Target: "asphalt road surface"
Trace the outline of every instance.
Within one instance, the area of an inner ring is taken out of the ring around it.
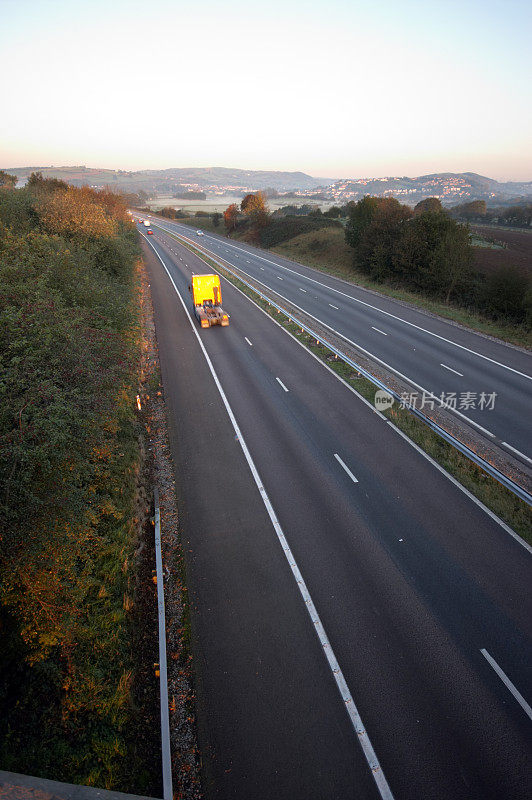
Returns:
[[[391,299],[349,284],[271,253],[209,233],[199,238],[191,227],[159,219],[157,225],[193,239],[217,256],[221,257],[303,309],[410,381],[415,387],[418,408],[425,391],[448,401],[454,395],[457,410],[463,418],[528,466],[532,465],[532,427],[529,422],[532,400],[532,358],[530,354],[462,328]]]
[[[222,281],[223,307],[230,315],[230,327],[201,330],[188,316],[190,273],[210,271],[187,249],[157,230],[142,243],[151,283],[166,403],[168,408],[191,605],[192,642],[197,680],[199,738],[207,798],[253,800],[362,800],[369,798],[494,800],[531,797],[532,676],[530,669],[532,618],[530,598],[531,550],[514,537],[352,391],[227,281]],[[353,708],[365,733],[355,730]],[[377,761],[368,765],[368,742]],[[339,688],[338,670],[346,683]]]

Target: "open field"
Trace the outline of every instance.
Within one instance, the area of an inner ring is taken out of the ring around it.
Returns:
[[[204,211],[210,213],[218,212],[222,213],[229,205],[234,204],[240,205],[244,194],[239,195],[208,195],[206,200],[180,200],[170,195],[149,199],[146,205],[151,209],[155,211],[167,206],[193,213],[197,211]],[[268,205],[271,211],[289,205],[312,205],[320,208],[325,211],[336,203],[332,201],[317,201],[302,197],[281,197],[268,199]]]
[[[475,267],[484,272],[490,272],[499,268],[513,266],[532,277],[532,231],[516,230],[491,226],[471,225],[472,232],[488,242],[493,242],[498,247],[475,247]]]

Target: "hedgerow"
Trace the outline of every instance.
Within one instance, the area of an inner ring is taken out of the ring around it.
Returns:
[[[0,657],[0,762],[4,768],[72,782],[141,791],[143,787],[132,784],[141,767],[132,768],[129,734],[134,713],[131,697],[133,663],[128,615],[133,604],[135,531],[132,521],[138,453],[138,434],[134,405],[138,379],[139,337],[134,267],[139,255],[137,235],[118,196],[33,177],[24,189],[0,189],[0,633],[4,645]]]

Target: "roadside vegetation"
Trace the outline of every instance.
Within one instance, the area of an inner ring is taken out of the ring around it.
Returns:
[[[139,468],[139,428],[134,407],[139,378],[139,318],[136,269],[139,256],[138,236],[118,194],[72,187],[56,179],[44,179],[37,172],[21,190],[0,179],[0,593],[0,763],[4,769],[66,781],[139,793],[154,793],[158,788],[158,745],[148,707],[157,695],[138,688],[140,639],[135,548],[139,545],[135,524],[136,480]],[[140,733],[148,725],[149,737]]]
[[[200,212],[191,217],[173,209],[164,209],[164,216],[204,229],[254,244],[357,284],[420,307],[474,329],[521,346],[531,346],[532,310],[531,273],[526,256],[486,237],[473,238],[467,220],[443,209],[438,199],[432,197],[422,201],[413,209],[392,198],[369,197],[321,212],[317,207],[286,206],[270,214],[265,196],[261,192],[245,197],[240,205],[231,204],[224,213],[222,226],[218,216]],[[522,220],[522,208],[504,209],[504,220]]]

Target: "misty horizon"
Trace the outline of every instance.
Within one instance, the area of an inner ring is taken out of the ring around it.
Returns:
[[[412,176],[470,172],[504,182],[532,180],[528,29],[532,20],[531,5],[511,0],[502,7],[496,2],[461,4],[458,10],[439,0],[427,6],[408,0],[399,6],[387,0],[373,8],[357,0],[334,0],[325,7],[296,0],[257,6],[237,0],[229,8],[208,0],[199,7],[183,2],[125,0],[70,3],[65,0],[6,0],[1,34],[0,64],[9,81],[9,116],[0,141],[3,164],[95,164],[97,169],[158,170],[169,164],[232,164],[243,170],[299,171],[328,178]]]

